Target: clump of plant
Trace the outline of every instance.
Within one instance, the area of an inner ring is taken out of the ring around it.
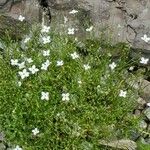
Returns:
[[[21,150],[38,150],[49,149],[57,150],[100,149],[99,140],[104,139],[122,138],[129,137],[132,130],[136,128],[136,123],[137,119],[133,117],[132,112],[136,105],[137,93],[128,83],[138,76],[128,73],[127,69],[131,67],[133,62],[128,58],[129,52],[129,47],[125,44],[119,47],[112,46],[109,43],[105,44],[98,39],[87,39],[80,41],[75,38],[74,35],[64,36],[51,32],[50,27],[44,26],[33,31],[21,41],[12,41],[10,38],[5,41],[4,49],[0,58],[0,117],[0,126],[4,132],[9,142],[13,143],[15,148]],[[112,56],[114,56],[114,51],[121,51],[117,58]]]

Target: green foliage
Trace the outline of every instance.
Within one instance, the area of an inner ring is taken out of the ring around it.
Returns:
[[[133,88],[128,85],[126,80],[131,81],[137,77],[127,72],[127,70],[132,64],[128,59],[129,47],[123,43],[118,47],[103,44],[99,39],[88,39],[84,41],[75,41],[73,37],[61,36],[55,33],[48,33],[51,37],[51,43],[43,44],[39,41],[40,37],[39,30],[31,33],[31,39],[25,44],[21,41],[7,41],[7,43],[3,53],[3,57],[0,57],[0,121],[1,119],[0,125],[5,133],[8,140],[15,145],[19,145],[25,150],[80,150],[97,150],[101,148],[98,143],[99,139],[130,137],[130,131],[136,128],[137,118],[132,116],[132,112],[135,108],[137,95]],[[20,63],[25,61],[25,58],[33,58],[33,63],[25,63],[26,70],[34,64],[39,70],[36,74],[32,75],[31,72],[29,77],[22,80],[18,74],[20,70],[17,66],[13,66],[9,63],[11,59],[18,59]],[[51,63],[47,70],[41,70],[41,65],[48,59]],[[49,92],[49,100],[41,100],[41,92]],[[70,101],[62,101],[62,93],[70,93]],[[116,61],[117,67],[112,71],[109,66],[113,61]],[[127,97],[120,97],[119,94],[120,90],[127,91]],[[75,52],[78,53],[80,57],[76,59],[72,59],[70,54]],[[38,128],[40,132],[35,137],[32,133],[33,128]],[[43,56],[43,50],[50,50],[50,56]],[[121,52],[116,60],[113,56],[116,50]],[[63,66],[56,66],[58,60],[63,60],[64,64]],[[87,70],[82,66],[87,63],[91,68]],[[18,81],[22,83],[20,87]],[[83,81],[81,83],[77,81]]]

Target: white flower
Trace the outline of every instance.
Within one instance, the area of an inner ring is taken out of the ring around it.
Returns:
[[[30,37],[26,37],[24,40],[24,43],[27,43],[31,38]]]
[[[109,66],[111,69],[112,70],[117,66],[114,62],[111,64],[109,64]]]
[[[88,64],[84,64],[83,66],[85,70],[89,70],[91,68]]]
[[[146,104],[148,105],[146,106],[150,107],[150,102]]]
[[[86,31],[89,32],[93,30],[93,26],[92,26],[88,28],[87,27]]]
[[[42,28],[41,32],[44,33],[48,33],[50,29],[50,26],[47,26],[43,25]]]
[[[68,28],[68,33],[69,35],[73,35],[75,31],[75,29],[73,28]]]
[[[140,38],[147,43],[150,41],[150,37],[148,37],[145,33],[143,37]]]
[[[51,42],[51,40],[50,36],[46,36],[42,37],[42,40],[43,44],[46,44]]]
[[[22,70],[24,71],[19,71],[19,76],[20,74],[21,79],[23,79],[29,76],[29,72],[25,69]]]
[[[41,100],[49,100],[49,92],[41,92]]]
[[[18,82],[18,86],[21,86],[22,84],[19,80]]]
[[[36,128],[32,130],[33,135],[35,136],[39,133],[39,129],[37,128]]]
[[[16,66],[18,65],[18,59],[11,59],[11,65]]]
[[[140,63],[143,64],[147,64],[149,60],[148,58],[141,57]]]
[[[57,66],[61,66],[65,63],[61,60],[59,61],[57,61]]]
[[[79,55],[75,52],[71,54],[72,59],[74,59],[79,58]]]
[[[131,71],[135,70],[134,69],[134,66],[132,66],[128,69]]]
[[[18,63],[19,70],[20,69],[26,68],[25,67],[25,62],[21,62],[23,63]]]
[[[120,90],[119,96],[122,97],[124,97],[125,99],[127,92],[126,91]]]
[[[48,51],[43,51],[43,56],[49,56],[50,54],[50,50],[46,50]]]
[[[34,74],[40,70],[37,68],[36,67],[34,64],[30,69],[29,67],[29,72],[30,70],[32,74]]]
[[[27,58],[25,59],[28,63],[32,63],[33,62],[32,58]]]
[[[22,148],[19,148],[21,147],[17,145],[13,150],[22,150]]]
[[[74,14],[78,12],[77,10],[73,10],[68,13],[70,14]]]
[[[69,96],[71,95],[68,93],[62,93],[62,101],[69,101],[70,100]]]
[[[21,22],[25,20],[25,19],[26,18],[21,15],[19,15],[18,20],[22,21]]]
[[[49,66],[51,63],[49,60],[45,60],[47,61],[43,63],[41,69],[43,70],[47,70]]]
[[[117,27],[120,28],[122,27],[119,23]]]
[[[80,80],[79,79],[78,84],[82,84],[82,81]]]
[[[68,20],[68,18],[64,16],[64,22],[65,24]]]

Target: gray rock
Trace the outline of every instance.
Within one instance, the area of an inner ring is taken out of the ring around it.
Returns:
[[[137,109],[136,111],[135,109],[134,115],[139,116],[141,115],[141,111]]]
[[[0,2],[0,6],[2,6],[8,1],[6,0],[1,0]]]
[[[145,116],[149,119],[150,122],[150,107],[148,108],[144,111]]]
[[[68,27],[73,27],[77,29],[76,34],[83,37],[83,35],[88,35],[85,30],[92,25],[94,26],[94,32],[96,36],[100,36],[99,35],[98,31],[103,31],[108,38],[112,38],[114,43],[119,42],[129,42],[132,47],[137,49],[141,49],[145,56],[150,58],[150,41],[148,42],[143,41],[141,38],[145,34],[150,37],[150,1],[148,0],[89,0],[45,0],[45,5],[50,12],[48,11],[45,12],[40,5],[44,2],[39,3],[39,0],[1,0],[0,5],[0,12],[3,12],[16,19],[21,14],[25,16],[27,20],[32,21],[37,21],[37,22],[45,20],[46,23],[48,23],[48,16],[52,16],[51,22],[51,26],[54,26],[56,30],[61,31],[67,31]],[[69,14],[69,12],[74,9],[80,11],[76,14]],[[64,16],[68,18],[67,24],[64,24]]]
[[[5,150],[6,148],[6,146],[2,143],[0,143],[0,150]]]
[[[3,132],[0,132],[0,140],[1,142],[5,140],[4,139],[5,137]]]
[[[145,129],[146,129],[148,125],[147,124],[144,120],[141,120],[139,124],[140,128]]]
[[[121,139],[123,140],[114,141],[110,141],[100,140],[100,142],[98,142],[102,145],[106,145],[105,146],[119,149],[124,150],[136,150],[137,146],[137,144],[133,141],[126,139]]]
[[[148,102],[150,99],[150,82],[146,80],[142,79],[140,81],[140,88],[142,92],[141,93],[142,98],[143,98]]]

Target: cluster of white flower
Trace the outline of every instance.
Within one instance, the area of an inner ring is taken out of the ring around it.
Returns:
[[[147,58],[141,57],[140,63],[143,64],[148,64],[149,59]]]
[[[50,50],[44,50],[43,52],[43,56],[49,56],[50,54]]]
[[[46,44],[51,42],[51,40],[50,36],[43,36],[42,39],[43,44]]]
[[[35,65],[31,65],[33,66],[29,68],[29,71],[33,74],[34,74],[39,71],[38,67],[37,69]]]
[[[19,15],[18,20],[22,21],[21,22],[25,20],[25,17],[21,15]]]
[[[40,132],[38,128],[36,128],[32,130],[33,135],[36,136],[38,133],[39,135],[39,131]]]
[[[43,33],[48,33],[50,29],[50,26],[47,26],[43,25],[41,31]]]
[[[114,70],[116,67],[117,66],[115,62],[111,62],[113,63],[109,64],[109,67],[112,69],[110,70]]]
[[[68,35],[73,35],[75,32],[75,28],[68,28]]]
[[[127,94],[127,91],[120,90],[119,96],[122,97],[124,97],[125,98]]]
[[[75,59],[79,58],[79,54],[78,56],[77,52],[73,52],[75,53],[70,54],[73,60],[74,59]]]
[[[12,150],[22,150],[22,148],[18,145]]]
[[[145,33],[143,37],[140,38],[147,43],[150,41],[150,37],[148,37]]]
[[[87,64],[84,64],[83,66],[85,70],[88,70],[92,67]]]
[[[69,96],[71,95],[68,93],[62,93],[62,101],[69,101],[70,100]]]
[[[49,60],[47,60],[42,64],[41,69],[42,70],[47,70],[49,66],[51,63]]]
[[[49,92],[41,92],[41,100],[49,100]]]
[[[22,69],[24,70],[18,72],[22,80],[23,79],[27,77],[29,77],[29,73],[26,69]]]
[[[56,66],[63,66],[64,64],[63,60],[59,60],[59,62],[58,60]]]

